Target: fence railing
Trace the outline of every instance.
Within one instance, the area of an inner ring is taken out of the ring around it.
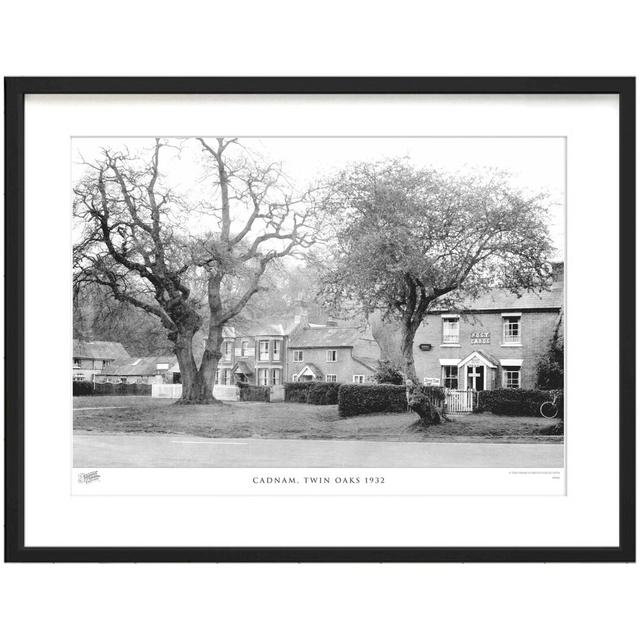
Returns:
[[[469,413],[473,411],[477,404],[477,392],[471,389],[467,390],[451,389],[445,389],[446,412],[449,413]]]

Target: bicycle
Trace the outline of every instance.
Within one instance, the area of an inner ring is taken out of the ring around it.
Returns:
[[[556,392],[552,394],[552,401],[547,400],[540,405],[540,413],[544,418],[551,419],[555,418],[558,416],[560,408],[557,401],[560,393]]]

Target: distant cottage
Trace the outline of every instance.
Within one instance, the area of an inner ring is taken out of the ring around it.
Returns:
[[[287,364],[291,381],[319,381],[349,383],[365,383],[375,372],[380,353],[377,343],[357,328],[331,326],[299,325],[290,337],[287,352]]]
[[[95,341],[85,341],[74,339],[73,344],[72,367],[72,377],[74,381],[94,381],[95,376],[99,374],[109,365],[116,360],[125,359],[130,357],[128,353],[121,343],[117,342]]]
[[[95,376],[95,381],[100,383],[137,384],[172,384],[180,382],[180,375],[176,355],[165,355],[163,356],[155,356],[134,358],[130,357],[112,362]]]

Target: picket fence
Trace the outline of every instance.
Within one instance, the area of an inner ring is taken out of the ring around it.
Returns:
[[[446,413],[471,413],[477,405],[477,392],[471,389],[467,390],[451,389],[445,389],[446,409]]]

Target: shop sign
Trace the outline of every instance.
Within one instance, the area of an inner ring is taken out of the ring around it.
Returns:
[[[471,344],[490,344],[490,332],[471,332]]]

